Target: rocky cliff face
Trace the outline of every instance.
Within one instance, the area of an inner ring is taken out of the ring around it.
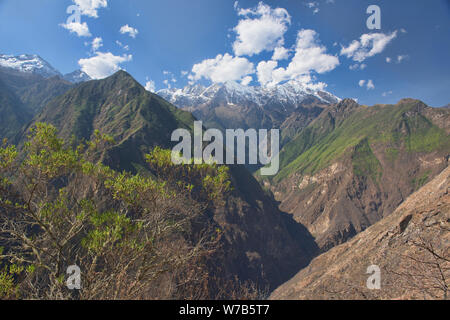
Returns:
[[[324,111],[316,120],[281,150],[281,172],[271,180],[264,181],[266,187],[271,188],[280,204],[281,210],[291,213],[297,221],[305,225],[314,237],[322,252],[344,242],[391,213],[412,193],[447,167],[450,150],[450,138],[448,134],[448,126],[450,115],[448,111],[426,107],[423,103],[412,100],[404,100],[395,106],[362,107],[351,101],[345,101]]]
[[[342,244],[315,258],[308,267],[300,271],[297,275],[274,291],[270,299],[443,299],[448,298],[448,282],[450,278],[450,169],[449,166],[431,181],[410,196],[390,215],[384,218],[346,243]],[[367,288],[367,280],[371,274],[367,274],[367,268],[372,265],[377,265],[380,270],[381,285],[379,290],[371,290]]]

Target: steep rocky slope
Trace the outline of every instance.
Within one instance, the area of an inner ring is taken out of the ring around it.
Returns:
[[[313,235],[322,251],[344,242],[390,213],[413,192],[440,172],[447,166],[450,153],[450,138],[449,134],[450,112],[446,109],[431,108],[419,101],[405,98],[396,105],[378,105],[371,107],[361,106],[352,100],[348,99],[326,109],[323,113],[281,150],[281,169],[275,177],[264,181],[265,186],[273,190],[282,210],[293,214],[295,219],[306,226]]]
[[[50,102],[34,120],[54,124],[64,139],[89,139],[93,137],[95,130],[112,136],[116,142],[102,155],[103,162],[116,169],[147,173],[144,154],[156,146],[170,148],[173,144],[170,140],[172,131],[178,128],[192,129],[194,118],[190,113],[180,110],[160,97],[147,91],[128,74],[122,70],[108,78],[83,83],[73,88]],[[294,221],[290,216],[279,211],[275,202],[265,194],[257,182],[243,166],[231,166],[231,177],[234,189],[223,207],[217,207],[211,214],[211,222],[218,225],[224,231],[222,252],[214,258],[216,275],[225,279],[253,280],[260,288],[273,288],[286,280],[310,261],[317,249],[312,238],[304,227]]]
[[[293,278],[272,293],[271,299],[435,299],[448,298],[448,285],[450,278],[450,166],[419,190],[414,193],[390,215],[384,218],[348,242],[338,246],[315,258],[308,267],[302,270]],[[367,274],[367,268],[372,265],[377,265],[380,269],[380,290],[369,290],[366,285],[368,277],[373,273]]]

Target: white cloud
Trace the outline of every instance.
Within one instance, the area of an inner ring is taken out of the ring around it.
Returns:
[[[410,57],[407,55],[398,55],[397,58],[397,63],[400,63],[406,59]]]
[[[376,33],[365,34],[361,35],[360,40],[355,40],[347,47],[342,47],[340,54],[348,57],[358,62],[362,62],[366,59],[382,52],[385,48],[397,35],[397,31],[390,34]]]
[[[252,76],[248,76],[244,77],[241,81],[241,84],[245,86],[246,86],[253,80]]]
[[[128,33],[130,37],[135,38],[139,32],[136,28],[131,27],[127,24],[120,28],[120,32],[121,34],[125,34]]]
[[[368,66],[365,64],[361,64],[355,63],[357,64],[350,65],[349,68],[351,70],[356,70],[361,69],[359,70],[363,70]]]
[[[278,64],[277,61],[271,61],[260,61],[257,67],[257,74],[258,82],[263,86],[265,86],[273,82],[273,72],[275,68],[276,68]]]
[[[386,91],[388,92],[384,92],[383,91],[382,96],[385,97],[392,94],[394,92],[392,91]]]
[[[88,74],[91,78],[96,79],[101,79],[106,77],[121,69],[119,65],[124,62],[131,61],[133,56],[131,55],[116,56],[109,52],[104,53],[100,52],[96,52],[96,55],[90,58],[81,59],[77,62],[81,66],[81,70]]]
[[[98,50],[99,48],[103,46],[103,41],[101,37],[97,37],[95,38],[94,38],[91,44],[92,45],[92,49],[94,52]]]
[[[219,54],[213,59],[207,59],[193,66],[192,71],[193,75],[190,75],[190,80],[199,80],[202,78],[208,79],[215,83],[222,83],[228,81],[236,81],[241,80],[248,75],[254,73],[254,65],[245,58],[241,57],[234,57],[227,53],[223,55]]]
[[[248,9],[239,9],[235,2],[235,7],[238,11],[238,15],[244,17],[233,30],[237,33],[237,38],[233,45],[234,53],[238,56],[246,55],[251,56],[266,51],[271,51],[284,44],[284,35],[287,30],[287,26],[290,24],[291,18],[286,9],[280,8],[273,9],[264,3],[260,2],[256,8]]]
[[[289,50],[283,47],[276,47],[274,50],[273,57],[272,55],[272,60],[284,60],[289,58]]]
[[[120,41],[116,40],[115,43],[126,51],[129,51],[129,46],[127,45],[123,45]]]
[[[91,35],[88,26],[86,22],[81,23],[77,22],[70,22],[72,23],[65,24],[61,24],[59,25],[68,30],[72,33],[76,33],[78,37],[90,37]]]
[[[386,57],[386,62],[389,63],[393,60],[389,57]]]
[[[183,77],[188,75],[189,72],[185,70],[182,70],[180,73],[182,77],[183,75]]]
[[[157,91],[156,90],[155,82],[151,80],[148,80],[148,77],[145,85],[145,89],[148,91],[153,93]]]
[[[163,83],[168,87],[166,88],[171,89],[171,85],[168,79],[164,80]]]
[[[313,14],[317,14],[320,10],[319,9],[319,3],[317,2],[310,2],[306,3],[307,4],[305,5],[309,8],[313,10]]]
[[[358,83],[360,87],[364,87],[366,85],[366,86],[367,90],[370,90],[375,89],[374,82],[373,84],[373,80],[369,80],[368,79],[367,84],[366,84],[366,80],[360,80]]]
[[[94,18],[98,18],[98,14],[97,9],[107,7],[107,0],[73,0],[74,3],[80,7],[81,13],[81,14],[89,16]]]
[[[324,73],[333,70],[339,65],[339,61],[338,57],[332,55],[326,54],[326,47],[321,45],[318,40],[318,35],[314,30],[308,29],[303,29],[298,32],[297,38],[297,42],[294,56],[286,69],[280,68],[273,70],[272,75],[272,82],[275,84],[285,80],[296,79],[303,76],[308,75],[313,71],[319,73]]]

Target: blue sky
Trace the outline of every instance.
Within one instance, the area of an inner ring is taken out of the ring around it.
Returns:
[[[207,83],[234,80],[250,85],[273,85],[295,78],[312,87],[323,87],[340,97],[358,98],[361,104],[394,103],[405,97],[419,98],[431,106],[441,106],[450,103],[450,59],[450,1],[446,0],[314,0],[240,1],[226,0],[6,0],[0,0],[0,53],[8,54],[37,53],[64,74],[80,68],[97,78],[101,78],[120,68],[125,69],[144,85],[158,89],[168,87],[183,87],[189,82]],[[381,30],[369,30],[366,25],[368,5],[378,5],[381,10]],[[67,8],[76,3],[81,11],[80,19],[68,24]]]

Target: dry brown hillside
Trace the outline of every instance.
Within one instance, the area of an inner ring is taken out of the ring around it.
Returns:
[[[450,281],[450,167],[447,167],[444,171],[412,195],[391,214],[345,243],[336,247],[314,259],[309,266],[302,270],[293,278],[275,290],[270,299],[441,299],[448,298],[448,288]],[[370,274],[365,274],[369,265],[379,265],[381,272],[381,289],[369,290],[365,285]]]

